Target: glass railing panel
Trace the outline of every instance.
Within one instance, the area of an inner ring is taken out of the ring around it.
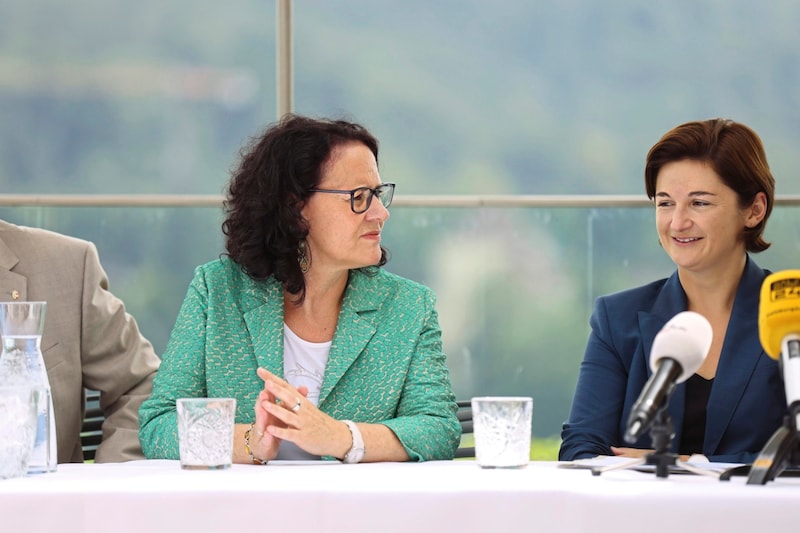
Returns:
[[[185,294],[195,266],[213,259],[222,252],[221,209],[203,208],[155,208],[35,207],[13,208],[0,208],[0,218],[16,224],[40,227],[92,241],[97,246],[103,266],[108,274],[111,291],[124,300],[127,308],[136,318],[142,330],[154,345],[159,355],[163,352],[178,310]]]
[[[424,207],[394,206],[382,240],[392,255],[386,269],[430,286],[437,294],[440,323],[454,387],[459,399],[481,394],[521,394],[534,396],[534,434],[541,437],[557,435],[568,411],[589,328],[588,320],[595,297],[631,287],[669,275],[674,267],[658,243],[651,207]],[[18,224],[37,226],[95,241],[114,293],[121,297],[159,353],[163,351],[195,267],[219,256],[223,250],[219,207],[2,207],[0,217]],[[754,257],[761,266],[775,270],[800,267],[800,206],[779,206],[774,212],[766,234],[774,247]]]

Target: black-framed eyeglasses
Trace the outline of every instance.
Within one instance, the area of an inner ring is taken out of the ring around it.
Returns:
[[[319,189],[314,188],[307,191],[312,192],[346,194],[350,195],[350,202],[351,210],[356,214],[360,214],[365,212],[370,208],[373,197],[377,197],[383,206],[387,209],[391,204],[395,188],[395,183],[385,183],[373,188],[365,187],[361,187],[351,190]]]

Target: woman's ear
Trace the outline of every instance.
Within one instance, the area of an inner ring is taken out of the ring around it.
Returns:
[[[747,210],[747,216],[745,222],[745,226],[749,228],[756,227],[764,218],[767,208],[767,202],[765,192],[758,192],[756,195],[752,203]]]
[[[292,205],[297,212],[302,212],[307,202],[300,197],[294,194],[290,194],[287,201],[287,205]]]

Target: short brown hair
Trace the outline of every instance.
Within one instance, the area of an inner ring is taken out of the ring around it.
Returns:
[[[768,165],[764,148],[760,138],[751,128],[728,119],[709,119],[711,120],[687,122],[668,131],[650,150],[647,155],[644,175],[647,196],[652,200],[655,196],[656,181],[659,171],[668,163],[684,160],[694,160],[707,163],[719,175],[723,182],[738,195],[740,208],[751,206],[758,192],[764,192],[767,198],[765,216],[754,228],[743,228],[743,238],[748,252],[762,252],[771,245],[762,236],[773,206],[775,182]]]

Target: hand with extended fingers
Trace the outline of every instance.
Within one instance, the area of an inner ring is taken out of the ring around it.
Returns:
[[[316,455],[330,455],[340,457],[350,448],[351,437],[346,425],[319,410],[314,404],[306,399],[308,391],[306,387],[295,388],[284,380],[260,367],[257,371],[259,377],[264,381],[264,389],[260,392],[255,404],[255,420],[250,437],[250,448],[254,457],[263,460],[271,460],[277,455],[281,442],[285,440],[292,442],[307,452]]]

